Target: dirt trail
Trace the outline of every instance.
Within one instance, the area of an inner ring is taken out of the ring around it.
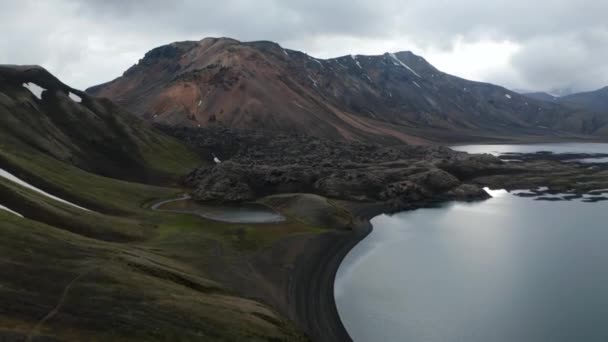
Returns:
[[[55,307],[44,316],[34,327],[28,334],[26,341],[31,342],[34,336],[38,333],[40,329],[44,324],[55,316],[60,311],[68,296],[69,292],[74,285],[81,279],[95,270],[97,266],[91,268],[86,270],[79,274],[66,285],[60,297],[58,302]]]

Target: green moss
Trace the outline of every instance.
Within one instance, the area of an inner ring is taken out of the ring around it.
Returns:
[[[18,170],[14,175],[36,186],[72,202],[103,211],[122,213],[143,212],[140,204],[151,200],[169,197],[179,192],[180,189],[153,186],[118,180],[89,173],[75,167],[38,153],[18,153],[9,154],[3,148],[0,152],[0,160],[4,160],[11,170]]]
[[[352,225],[353,219],[352,214],[347,210],[338,205],[333,201],[321,196],[312,194],[282,194],[265,197],[259,200],[259,202],[272,208],[280,212],[291,220],[299,222],[305,225],[323,227],[326,229],[341,229],[348,228]]]
[[[237,225],[207,220],[194,215],[152,211],[144,207],[154,199],[175,197],[182,189],[157,187],[120,181],[87,173],[74,167],[43,156],[11,156],[2,151],[4,157],[28,172],[16,175],[28,180],[44,179],[42,189],[83,206],[108,210],[105,214],[87,212],[56,201],[0,178],[0,198],[10,200],[10,207],[24,214],[25,220],[0,210],[0,248],[2,255],[0,262],[0,307],[12,309],[7,312],[0,311],[0,329],[28,334],[38,321],[56,306],[67,285],[76,279],[58,313],[52,320],[42,325],[37,334],[68,339],[99,341],[109,340],[124,341],[137,340],[156,341],[173,340],[194,341],[273,340],[296,341],[304,339],[294,326],[263,305],[237,296],[209,278],[206,269],[231,263],[268,246],[274,241],[294,233],[318,230],[296,222],[258,225]],[[49,191],[48,183],[54,189],[64,187],[62,194]]]
[[[140,150],[147,166],[154,170],[170,175],[176,178],[183,176],[202,164],[200,157],[191,150],[181,143],[170,137],[163,136],[159,136],[145,145]]]
[[[90,99],[80,105],[52,91],[41,101],[36,100],[31,93],[20,85],[3,82],[0,86],[0,150],[12,155],[38,153],[96,173],[123,179],[147,183],[160,182],[167,184],[173,183],[202,162],[198,154],[180,142],[155,129],[145,122],[106,100]]]
[[[12,150],[1,148],[0,155],[1,164],[17,176],[54,195],[97,212],[88,212],[56,201],[0,178],[0,197],[5,205],[25,215],[25,220],[0,210],[0,274],[0,308],[11,308],[0,312],[0,329],[28,333],[36,323],[56,306],[67,285],[76,280],[58,314],[42,326],[38,333],[70,340],[141,340],[152,341],[175,340],[277,340],[296,341],[305,339],[293,325],[262,304],[239,297],[212,279],[210,270],[224,268],[233,272],[236,265],[281,239],[294,234],[316,234],[324,230],[296,220],[275,224],[232,224],[207,220],[195,215],[153,211],[147,208],[153,201],[176,197],[184,189],[153,186],[118,180],[93,174],[39,153],[16,148]]]
[[[174,340],[195,341],[200,339],[218,341],[245,340],[302,340],[292,325],[278,317],[271,311],[255,302],[226,293],[219,284],[205,278],[202,273],[191,267],[163,256],[143,246],[110,243],[83,237],[37,222],[0,212],[0,232],[3,236],[0,246],[3,253],[0,265],[4,276],[0,279],[0,307],[11,309],[0,313],[0,329],[29,333],[41,317],[57,308],[57,312],[48,323],[41,326],[36,333],[71,340],[140,340],[153,341]]]
[[[233,227],[226,231],[225,235],[227,240],[238,250],[258,250],[270,247],[272,243],[280,239],[293,234],[304,233],[311,233],[315,234],[322,233],[325,229],[307,226],[297,222],[285,223],[261,226],[242,225]]]
[[[176,140],[158,132],[147,124],[103,100],[95,100],[79,105],[60,96],[39,102],[19,85],[1,84],[0,95],[0,167],[29,183],[58,197],[94,211],[90,212],[67,205],[0,177],[0,203],[22,214],[24,219],[0,209],[0,331],[10,331],[25,338],[29,334],[46,336],[67,340],[106,341],[208,341],[273,340],[298,341],[304,338],[292,324],[261,303],[240,297],[210,276],[212,268],[230,267],[277,240],[292,233],[314,231],[310,226],[292,222],[275,225],[234,225],[206,220],[192,215],[151,211],[147,206],[156,200],[171,198],[184,191],[178,187],[141,184],[177,184],[179,179],[201,163],[198,155]],[[53,316],[34,330],[42,318],[49,314]]]

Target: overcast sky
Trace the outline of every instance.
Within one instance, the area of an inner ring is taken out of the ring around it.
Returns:
[[[0,0],[0,64],[40,64],[74,87],[83,88],[113,79],[139,60],[145,52],[157,46],[180,40],[198,40],[210,36],[227,36],[244,41],[257,40],[273,40],[288,48],[302,51],[319,58],[334,57],[347,54],[373,54],[409,50],[424,57],[441,70],[470,79],[495,83],[514,89],[555,91],[560,89],[591,90],[608,85],[608,1],[604,0],[354,0],[169,0],[47,0]]]

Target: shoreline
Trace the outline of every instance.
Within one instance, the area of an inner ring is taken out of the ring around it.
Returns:
[[[338,311],[334,294],[335,279],[340,265],[349,252],[373,231],[371,219],[379,215],[412,210],[423,207],[428,207],[444,201],[423,201],[398,210],[383,203],[358,203],[347,201],[340,201],[340,205],[351,213],[353,218],[351,229],[333,229],[315,236],[306,235],[296,236],[277,242],[270,249],[258,254],[258,257],[274,259],[275,263],[257,263],[255,258],[250,260],[252,266],[267,285],[274,289],[269,292],[267,287],[260,287],[259,279],[247,284],[236,282],[229,273],[223,283],[246,298],[259,300],[291,320],[311,341],[328,342],[353,341],[343,324]],[[157,210],[163,204],[181,199],[158,200],[145,206],[152,210]],[[296,253],[295,260],[290,264],[281,259],[288,257],[283,253]]]
[[[537,136],[530,136],[532,137],[510,138],[499,138],[493,139],[491,138],[467,139],[452,141],[447,140],[434,142],[428,145],[436,145],[449,147],[456,146],[479,145],[529,145],[552,144],[584,143],[608,143],[608,138],[600,137],[559,137],[545,136],[541,137]]]
[[[297,324],[305,327],[305,333],[314,341],[353,341],[340,319],[334,295],[334,285],[337,272],[343,260],[352,249],[372,232],[373,228],[370,220],[379,215],[413,210],[430,207],[446,201],[440,201],[420,202],[399,210],[380,204],[358,204],[346,202],[341,203],[353,214],[355,220],[352,231],[331,231],[322,235],[334,234],[332,245],[328,243],[329,249],[323,253],[313,250],[304,250],[303,255],[311,263],[319,262],[318,269],[314,269],[309,265],[296,265],[296,281],[303,280],[305,285],[299,288],[309,287],[313,290],[301,289],[293,293],[299,301],[304,302],[295,303],[297,311],[295,316],[289,315]],[[291,309],[294,305],[290,299],[288,304]],[[341,232],[341,236],[336,236]]]
[[[373,228],[370,221],[375,216],[393,211],[385,205],[378,203],[355,203],[343,201],[342,205],[352,214],[353,220],[351,229],[347,230],[333,229],[314,237],[301,239],[297,237],[289,243],[278,249],[292,249],[297,251],[297,256],[295,262],[290,269],[277,270],[283,280],[275,281],[268,279],[279,292],[274,293],[281,298],[273,298],[270,293],[251,292],[241,289],[242,295],[259,299],[280,312],[295,323],[312,341],[353,341],[342,323],[336,304],[334,294],[334,286],[337,272],[344,258],[356,245],[370,234]],[[155,211],[166,211],[158,208],[163,204],[190,198],[187,194],[178,198],[157,200],[144,206]],[[183,212],[188,214],[199,215],[191,212]],[[262,266],[257,270],[266,268]]]
[[[461,143],[439,144],[449,148],[455,147],[466,146],[489,145],[515,145],[513,146],[522,145],[542,145],[551,144],[556,145],[579,144],[604,144],[608,143],[608,140],[574,140],[570,139],[562,140],[559,139],[555,140],[550,140],[528,141],[507,141],[501,142],[491,141],[471,143],[465,142]]]
[[[280,216],[277,219],[262,221],[233,220],[220,218],[211,214],[207,214],[201,211],[169,209],[160,209],[160,207],[166,204],[176,202],[193,199],[189,194],[184,194],[180,197],[172,199],[160,200],[146,204],[146,207],[154,211],[174,213],[188,214],[201,217],[202,219],[231,224],[252,224],[281,223],[286,221],[285,217],[274,210],[263,204],[255,203],[255,204],[268,209]]]
[[[383,213],[392,211],[382,205],[372,205],[369,204],[350,208],[355,218],[352,231],[331,231],[323,234],[314,240],[314,248],[304,250],[294,268],[287,294],[288,302],[289,318],[295,321],[313,341],[353,341],[340,319],[334,295],[334,286],[337,272],[344,258],[355,246],[372,232],[373,228],[370,220],[374,217]]]
[[[537,188],[542,185],[558,191],[566,180],[568,184],[575,184],[582,191],[587,187],[597,188],[598,183],[604,182],[603,167],[593,170],[533,156],[523,164],[507,164],[494,157],[473,157],[451,158],[462,154],[449,153],[437,148],[437,155],[422,170],[410,170],[408,163],[404,169],[425,177],[404,177],[410,183],[398,184],[394,194],[400,195],[381,202],[354,202],[338,198],[355,198],[348,195],[340,196],[342,189],[357,184],[360,171],[350,173],[352,182],[339,183],[342,187],[328,187],[333,203],[349,212],[348,219],[343,226],[321,225],[325,230],[321,232],[314,231],[285,235],[253,253],[241,253],[229,264],[207,270],[210,277],[241,296],[260,301],[290,320],[313,341],[352,341],[339,315],[334,294],[336,275],[344,259],[352,249],[372,232],[371,219],[379,214],[413,210],[422,207],[434,206],[447,201],[471,202],[488,198],[488,194],[479,189],[486,187],[497,189],[516,189]],[[245,166],[241,167],[237,164],[224,163],[216,174],[221,175],[229,171],[238,173],[240,181],[245,182],[253,175],[275,181],[276,177],[268,173],[250,173]],[[286,211],[293,209],[300,213],[326,219],[324,209],[311,213],[309,206],[298,202],[280,202]],[[408,187],[422,187],[428,192],[423,195],[409,196]],[[221,193],[223,197],[234,199],[238,194],[229,189]],[[410,150],[404,152],[404,160],[417,160]],[[203,178],[204,182],[227,181],[219,175],[218,178]],[[268,164],[274,167],[276,163],[286,163],[290,161],[271,159]],[[394,168],[404,166],[387,162],[381,166]],[[380,177],[387,172],[383,169],[373,169]],[[250,185],[254,188],[264,184],[255,182]],[[371,190],[366,189],[361,191],[365,195]],[[391,183],[396,180],[384,177]],[[382,198],[371,196],[371,200]],[[207,169],[200,169],[206,175]],[[278,192],[282,189],[269,189]]]

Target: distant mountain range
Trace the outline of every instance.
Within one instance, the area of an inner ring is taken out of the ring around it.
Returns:
[[[147,120],[171,125],[202,126],[220,124],[235,128],[280,130],[348,140],[403,141],[412,143],[461,141],[577,135],[603,134],[608,123],[608,115],[588,111],[584,108],[565,106],[543,98],[529,98],[496,85],[470,81],[441,72],[421,57],[409,52],[388,53],[375,56],[346,56],[330,59],[318,59],[301,52],[285,49],[275,43],[263,41],[245,43],[226,38],[207,38],[200,41],[179,42],[155,48],[116,80],[87,89],[88,94],[110,98]]]
[[[606,123],[606,119],[608,116],[608,87],[605,87],[594,91],[571,94],[571,95],[557,97],[543,92],[531,93],[523,94],[526,96],[538,100],[553,102],[572,109],[576,111],[591,113],[596,113],[590,116],[595,123],[592,126],[596,135],[604,136],[608,136],[608,126]]]
[[[545,92],[533,92],[529,93],[523,93],[521,94],[527,97],[541,101],[554,101],[560,97],[556,96],[555,96]]]
[[[558,102],[575,108],[587,110],[592,111],[599,113],[608,113],[608,87],[603,88],[595,91],[579,93],[558,98]]]

